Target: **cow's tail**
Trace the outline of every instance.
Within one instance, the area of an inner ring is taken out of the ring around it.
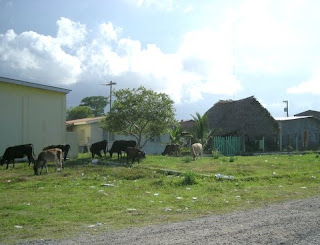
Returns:
[[[32,149],[32,154],[34,158],[36,157],[34,153],[34,148],[33,144],[30,144]]]

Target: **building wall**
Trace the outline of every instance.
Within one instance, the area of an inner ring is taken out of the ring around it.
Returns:
[[[55,144],[64,144],[66,141],[65,119],[66,111],[66,94],[64,93],[57,92],[7,83],[2,83],[0,80],[0,113],[1,117],[0,124],[1,133],[0,140],[0,155],[2,155],[5,149],[10,146],[31,143],[34,145],[34,151],[37,155],[45,146]]]
[[[109,134],[109,132],[103,130],[100,126],[99,122],[95,122],[86,124],[78,125],[73,125],[70,131],[78,133],[79,152],[87,152],[93,142],[94,143],[106,139],[108,142],[108,149],[110,150],[114,141],[119,140],[136,140],[134,137],[115,134]],[[170,143],[169,135],[165,134],[158,137],[153,140],[148,142],[142,149],[144,151],[148,154],[161,154],[164,149],[166,144]]]
[[[289,150],[297,150],[316,149],[320,149],[320,121],[314,118],[303,118],[305,119],[300,119],[284,121],[281,122],[282,132],[282,149],[284,150],[288,149]]]

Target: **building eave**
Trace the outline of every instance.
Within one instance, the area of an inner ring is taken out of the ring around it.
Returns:
[[[63,93],[68,94],[71,90],[63,88],[56,87],[42,84],[34,83],[20,80],[3,77],[0,77],[0,82],[1,82],[18,85],[29,87],[46,90]]]

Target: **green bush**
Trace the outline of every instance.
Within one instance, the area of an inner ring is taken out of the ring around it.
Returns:
[[[212,156],[214,159],[218,159],[221,155],[222,156],[219,151],[212,151]]]
[[[182,161],[186,163],[190,163],[192,161],[192,157],[191,156],[187,156],[183,158]]]
[[[186,171],[183,175],[183,178],[181,184],[182,185],[192,185],[197,184],[196,178],[196,174],[194,172],[190,171],[187,172]]]

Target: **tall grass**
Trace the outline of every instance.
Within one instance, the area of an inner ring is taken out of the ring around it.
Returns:
[[[49,166],[49,173],[34,177],[32,167],[28,167],[26,163],[18,163],[14,169],[10,166],[8,170],[1,166],[0,171],[0,243],[13,243],[21,240],[44,239],[56,239],[75,235],[85,232],[91,233],[122,228],[182,220],[203,215],[222,213],[242,209],[252,208],[269,203],[318,195],[320,190],[320,158],[313,154],[291,156],[285,155],[246,157],[237,156],[233,161],[229,161],[227,157],[222,156],[218,158],[208,157],[186,162],[184,157],[147,156],[140,164],[134,163],[133,168],[127,168],[125,159],[118,161],[114,159],[104,158],[96,164],[92,164],[88,155],[79,155],[79,159],[68,161],[62,172],[54,172],[54,166]],[[232,180],[215,178],[216,173],[222,176],[234,176]]]

